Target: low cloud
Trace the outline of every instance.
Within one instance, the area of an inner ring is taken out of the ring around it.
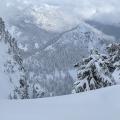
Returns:
[[[27,6],[31,4],[35,5],[47,4],[57,6],[59,6],[62,12],[63,12],[72,18],[73,16],[73,19],[92,20],[98,21],[107,24],[116,24],[120,23],[120,1],[118,0],[99,0],[101,1],[95,0],[4,0],[0,0],[0,15],[5,16],[12,14],[13,14],[14,10],[10,10],[11,13],[7,13],[9,12],[5,9],[13,5],[18,6],[23,5]]]

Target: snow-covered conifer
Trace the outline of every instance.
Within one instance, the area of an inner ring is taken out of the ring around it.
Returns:
[[[113,66],[112,71],[113,73],[112,74],[117,84],[120,84],[120,44],[114,43],[115,44],[110,44],[107,48],[107,49],[109,56],[109,60]]]
[[[115,84],[114,78],[113,78],[109,69],[109,68],[111,65],[108,60],[108,56],[100,54],[95,50],[92,50],[91,54],[88,58],[84,59],[83,60],[83,61],[75,65],[75,68],[76,66],[78,72],[77,77],[78,80],[74,83],[74,88],[73,93],[77,93],[91,90],[97,89]]]
[[[28,98],[28,92],[27,88],[28,88],[26,75],[26,71],[23,65],[23,61],[21,55],[20,56],[20,51],[17,45],[17,43],[15,39],[11,37],[11,36],[8,31],[5,30],[5,25],[1,17],[0,19],[0,77],[1,75],[0,79],[1,83],[2,83],[0,87],[1,88],[0,90],[4,90],[1,92],[6,93],[1,96],[1,97],[5,97],[5,98],[9,96],[12,99],[23,99]]]

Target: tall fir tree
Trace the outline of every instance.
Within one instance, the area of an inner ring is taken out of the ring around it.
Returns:
[[[107,47],[107,51],[109,55],[109,60],[113,66],[112,69],[112,74],[117,84],[120,84],[120,44],[116,43],[112,44],[111,44]]]
[[[14,99],[24,99],[29,98],[28,93],[28,85],[26,75],[26,71],[23,65],[23,61],[21,55],[20,56],[20,51],[17,45],[17,43],[15,39],[11,37],[11,36],[8,31],[5,30],[5,25],[1,17],[0,20],[0,44],[1,48],[0,51],[1,49],[0,56],[2,59],[2,56],[4,60],[1,59],[0,61],[0,67],[1,73],[3,76],[7,76],[7,77],[11,87],[10,88],[9,98]],[[3,81],[7,81],[4,77],[0,79]]]
[[[84,59],[83,60],[83,61],[75,65],[75,68],[76,66],[78,72],[77,76],[77,80],[74,84],[74,86],[73,93],[77,93],[87,91],[101,88],[113,85],[114,84],[115,84],[114,78],[112,77],[110,69],[112,67],[108,60],[108,56],[100,54],[95,50],[93,50],[92,49],[91,54],[88,58]]]

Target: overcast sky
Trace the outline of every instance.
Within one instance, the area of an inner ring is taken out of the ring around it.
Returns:
[[[119,23],[120,21],[120,0],[41,0],[44,2],[46,1],[50,3],[57,4],[63,6],[63,8],[68,9],[72,12],[69,13],[74,12],[72,13],[76,15],[76,16],[81,17],[85,19],[92,19],[103,22],[104,23]]]
[[[2,4],[3,2],[7,4],[8,5],[10,5],[11,2],[15,3],[15,1],[20,1],[20,3],[23,3],[28,4],[30,2],[38,5],[38,3],[41,4],[46,3],[52,5],[59,6],[61,9],[63,11],[69,15],[72,15],[77,18],[84,19],[90,19],[102,22],[103,23],[110,24],[114,23],[115,24],[120,23],[120,0],[0,0],[0,13],[4,13],[5,9],[4,5]]]

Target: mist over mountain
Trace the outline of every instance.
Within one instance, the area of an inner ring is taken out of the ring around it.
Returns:
[[[60,0],[62,1],[54,0],[10,0],[12,1],[6,0],[3,1],[1,0],[1,5],[0,3],[1,10],[0,14],[5,17],[9,16],[9,17],[13,14],[14,14],[19,11],[13,10],[17,7],[19,9],[24,9],[24,10],[29,8],[29,6],[33,6],[35,5],[40,6],[44,4],[52,6],[56,8],[60,8],[63,13],[64,11],[64,14],[67,14],[66,19],[68,15],[70,17],[74,17],[74,22],[75,24],[75,19],[80,19],[84,20],[88,19],[98,21],[102,23],[109,24],[117,24],[117,26],[120,22],[119,15],[120,10],[119,5],[119,0],[109,0],[109,2],[108,2],[104,0],[99,1],[93,0],[74,0],[76,1],[70,0]],[[73,20],[69,20],[69,22],[71,21]]]
[[[26,118],[30,120],[37,119],[41,119],[48,120],[48,117],[55,120],[58,119],[60,120],[65,118],[73,120],[75,118],[80,119],[82,118],[88,120],[88,116],[86,116],[86,111],[92,120],[97,118],[101,120],[101,118],[106,119],[115,120],[113,119],[119,120],[119,112],[120,108],[119,104],[120,74],[120,44],[115,44],[114,38],[106,35],[94,28],[87,24],[82,23],[75,27],[69,30],[62,33],[55,39],[48,44],[43,50],[39,51],[39,45],[40,44],[35,44],[35,47],[38,51],[32,56],[23,57],[25,62],[23,66],[23,60],[21,55],[21,51],[25,54],[29,49],[23,49],[23,51],[18,48],[16,40],[10,34],[6,29],[4,21],[0,17],[0,107],[0,119],[8,120],[11,119],[16,120],[16,118],[20,120],[26,120]],[[95,51],[91,51],[91,55],[78,64],[75,65],[78,69],[79,74],[78,75],[79,81],[76,81],[75,84],[74,91],[80,94],[68,95],[59,97],[55,97],[42,99],[34,99],[49,96],[53,96],[65,94],[70,94],[71,88],[72,76],[74,80],[76,78],[73,74],[72,67],[70,67],[71,63],[74,63],[74,60],[77,60],[77,52],[79,52],[79,61],[85,54],[87,57],[87,54],[92,47],[96,48],[99,51]],[[108,44],[114,42],[114,44],[110,44],[107,48],[109,55],[104,55],[104,47]],[[98,117],[102,110],[103,117]],[[78,92],[82,92],[92,90],[91,92],[86,92],[82,94]],[[52,75],[49,74],[55,69]],[[44,89],[41,88],[42,84],[43,84]],[[33,100],[24,100],[31,98]],[[41,53],[43,55],[39,58]],[[108,88],[103,89],[104,86]],[[8,99],[15,99],[13,100],[6,100]],[[97,53],[100,52],[102,52],[102,54]],[[44,61],[38,61],[42,59]],[[89,77],[89,74],[93,76]],[[86,80],[86,74],[88,77]],[[96,106],[98,110],[96,112]],[[89,82],[90,78],[92,81]],[[26,67],[28,71],[25,70]],[[112,87],[107,87],[113,85]],[[99,90],[94,90],[98,88]],[[95,82],[100,82],[100,84],[98,83]],[[93,85],[95,85],[95,89]],[[42,73],[45,72],[45,74]],[[105,81],[108,80],[108,82]]]
[[[0,120],[120,120],[120,96],[119,92],[120,88],[120,6],[120,0],[47,0],[0,0]]]
[[[119,43],[120,40],[120,27],[115,25],[111,25],[103,24],[99,22],[93,21],[86,21],[87,23],[91,25],[97,29],[98,29],[104,33],[111,36],[114,36]]]
[[[105,17],[105,15],[111,16],[110,12],[117,12],[115,15],[120,11],[115,6],[119,1],[112,2],[114,1],[110,0],[106,7],[104,5],[105,1],[97,2],[94,0],[90,0],[90,2],[87,0],[81,2],[77,0],[73,3],[72,1],[65,1],[59,2],[56,0],[47,0],[35,1],[21,0],[23,1],[17,0],[10,0],[12,1],[5,0],[0,4],[1,9],[0,16],[2,16],[5,21],[6,27],[9,31],[12,36],[17,40],[21,53],[23,57],[23,62],[25,66],[28,71],[28,78],[31,83],[39,83],[43,89],[49,93],[49,95],[57,95],[70,94],[76,77],[76,72],[73,67],[75,63],[81,60],[85,57],[90,53],[91,49],[95,48],[100,52],[104,53],[105,46],[116,41],[115,37],[117,37],[119,33],[115,34],[106,30],[102,27],[103,23],[106,25],[119,25],[119,19],[109,19],[109,22],[106,22],[108,17]],[[94,24],[86,22],[86,20],[93,20],[98,21],[98,27],[95,27]],[[99,23],[102,28],[103,30],[99,27]]]

